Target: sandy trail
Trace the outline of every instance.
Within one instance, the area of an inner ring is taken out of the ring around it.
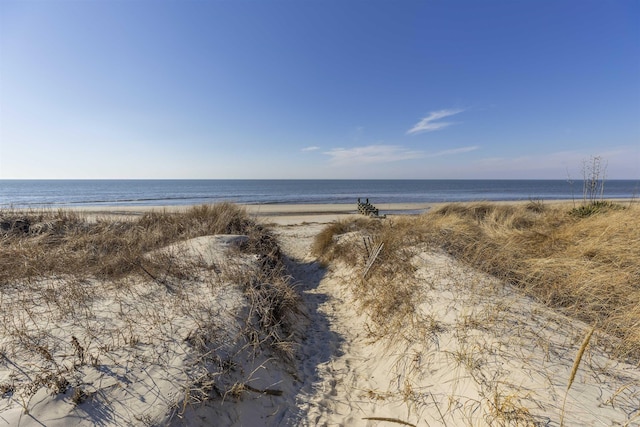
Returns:
[[[276,231],[288,260],[288,266],[293,279],[307,309],[308,323],[305,339],[299,352],[299,358],[303,385],[297,398],[296,403],[303,418],[297,421],[309,425],[318,425],[319,417],[314,415],[319,409],[313,400],[314,396],[333,396],[337,394],[335,390],[338,374],[332,370],[333,361],[349,351],[349,337],[345,337],[345,331],[340,324],[342,317],[339,312],[344,303],[323,280],[326,271],[310,254],[312,242],[315,236],[326,224],[315,224],[309,225],[292,225],[281,227]],[[316,422],[308,423],[315,418]]]
[[[304,376],[303,385],[296,400],[301,416],[297,425],[320,426],[372,426],[384,424],[383,419],[395,420],[399,415],[409,417],[412,409],[396,396],[392,396],[387,390],[397,377],[392,370],[396,355],[390,352],[380,343],[373,342],[366,332],[366,317],[359,314],[352,302],[348,291],[341,286],[343,280],[339,273],[328,275],[326,270],[316,262],[310,251],[313,240],[326,224],[306,224],[281,227],[277,230],[284,251],[290,259],[290,271],[308,309],[309,323],[306,338],[300,350],[301,369]]]

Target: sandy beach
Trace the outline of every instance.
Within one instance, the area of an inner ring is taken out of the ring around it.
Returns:
[[[344,264],[324,266],[310,253],[315,237],[327,224],[356,214],[354,205],[246,205],[247,212],[262,223],[271,225],[285,256],[286,267],[299,298],[288,339],[296,356],[290,360],[276,352],[253,352],[245,334],[249,301],[243,289],[222,278],[227,270],[256,270],[256,257],[241,255],[234,249],[245,238],[234,236],[202,236],[162,249],[189,267],[194,261],[205,268],[198,275],[182,281],[188,291],[172,289],[158,282],[133,281],[126,286],[93,280],[84,284],[87,302],[75,308],[49,302],[50,296],[72,288],[61,278],[34,282],[30,289],[6,288],[2,291],[4,333],[0,334],[0,385],[4,385],[0,405],[0,425],[17,426],[101,425],[106,426],[152,425],[283,426],[421,426],[538,425],[559,426],[640,425],[640,368],[611,357],[604,348],[590,345],[576,374],[574,359],[590,327],[543,306],[496,279],[468,267],[441,252],[418,246],[410,248],[422,302],[405,331],[389,340],[371,335],[371,316],[357,306],[354,294],[361,272]],[[136,216],[147,211],[182,212],[189,207],[96,207],[77,209],[94,217]],[[428,211],[434,204],[378,205],[381,214],[394,215]],[[214,334],[216,345],[203,353],[194,353],[193,340]],[[45,355],[42,362],[33,362],[33,354]],[[60,392],[75,380],[74,391]],[[572,376],[576,378],[570,390],[566,386]],[[232,362],[233,370],[219,368]],[[33,392],[18,392],[28,386]]]
[[[315,222],[326,223],[352,215],[358,215],[356,203],[351,204],[239,204],[251,215],[264,221],[282,225],[289,225]],[[177,213],[186,211],[193,206],[188,205],[158,206],[96,205],[66,208],[65,209],[86,214],[92,217],[117,217],[138,216],[147,212],[170,212]],[[381,215],[417,215],[447,204],[443,202],[424,202],[422,203],[389,203],[375,204]],[[580,204],[582,200],[571,200],[567,199],[544,202],[551,206],[564,205],[569,206]],[[530,201],[491,201],[490,204],[525,204]],[[611,199],[612,202],[627,204],[636,203],[635,199]]]
[[[262,221],[283,225],[300,224],[304,222],[310,222],[325,223],[357,214],[357,204],[247,204],[243,206],[251,216],[258,218]],[[95,217],[118,217],[137,216],[150,211],[183,212],[192,206],[115,206],[87,206],[70,208],[74,211],[79,212]],[[413,214],[422,213],[439,204],[429,203],[389,203],[376,205],[382,215]]]

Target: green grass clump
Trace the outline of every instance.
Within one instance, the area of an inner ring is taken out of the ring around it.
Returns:
[[[607,211],[625,209],[625,207],[621,205],[608,201],[604,200],[600,201],[594,201],[571,209],[570,214],[573,216],[580,218],[585,218],[594,215],[607,212]]]

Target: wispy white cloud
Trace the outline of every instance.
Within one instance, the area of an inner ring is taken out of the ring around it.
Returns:
[[[451,122],[438,122],[438,120],[458,114],[464,111],[463,109],[445,109],[432,112],[407,131],[407,134],[414,134],[424,132],[429,132],[445,128],[455,123]]]
[[[461,154],[479,149],[478,145],[445,150],[432,153],[426,153],[422,151],[411,150],[405,147],[394,145],[371,145],[351,148],[336,148],[323,153],[331,157],[331,163],[335,165],[350,165],[380,163],[387,163],[420,158],[430,158],[450,155]]]
[[[316,151],[320,149],[320,147],[316,146],[310,146],[302,149],[301,151],[305,152],[312,151]]]
[[[331,157],[331,163],[335,165],[363,164],[384,163],[420,158],[424,157],[424,153],[419,151],[413,151],[401,146],[389,145],[371,145],[367,146],[355,147],[349,149],[341,148],[336,148],[323,153]]]
[[[432,154],[430,154],[426,157],[437,157],[449,155],[459,154],[477,150],[480,146],[469,146],[467,147],[462,147],[453,149],[445,150],[440,151]]]

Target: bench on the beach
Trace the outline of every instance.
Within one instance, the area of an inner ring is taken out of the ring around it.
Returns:
[[[379,216],[379,210],[374,206],[370,203],[367,197],[366,202],[362,203],[360,198],[358,198],[357,203],[357,208],[359,213],[370,217],[381,218],[385,218],[387,215]]]

